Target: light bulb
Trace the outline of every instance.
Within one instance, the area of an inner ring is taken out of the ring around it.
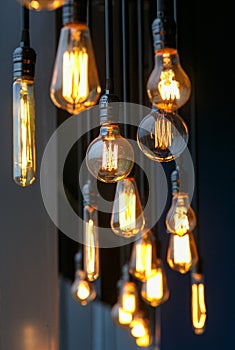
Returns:
[[[98,235],[98,214],[97,209],[91,206],[87,205],[84,208],[84,236],[85,234],[84,241],[84,270],[89,281],[95,281],[99,276],[99,258]]]
[[[130,312],[125,311],[121,306],[119,302],[112,307],[111,312],[111,316],[114,323],[119,326],[123,328],[128,328],[133,318],[133,314]]]
[[[75,280],[71,287],[71,293],[74,299],[80,303],[81,305],[85,306],[96,298],[96,293],[95,288],[92,282],[87,281],[85,278],[85,272],[82,270],[78,270],[76,271]]]
[[[181,236],[185,235],[188,231],[193,231],[196,225],[196,216],[193,210],[190,205],[188,193],[179,192],[172,194],[172,201],[171,206],[166,216],[166,224],[167,230],[171,233],[177,234],[177,235]]]
[[[137,311],[139,312],[136,312],[131,323],[130,324],[130,332],[133,337],[136,338],[144,337],[148,335],[149,333],[149,326],[148,321],[144,316],[142,311]]]
[[[132,169],[134,162],[134,154],[133,149],[131,145],[125,138],[120,135],[120,130],[118,124],[103,124],[100,128],[100,135],[94,140],[90,143],[87,149],[86,156],[86,162],[88,169],[93,176],[99,180],[106,183],[111,183],[119,181],[123,179],[128,176]]]
[[[124,281],[121,287],[119,297],[121,307],[124,312],[127,312],[132,314],[136,311],[137,307],[137,303],[138,295],[137,288],[134,282]]]
[[[171,112],[183,106],[188,100],[190,96],[191,92],[191,83],[187,75],[181,66],[177,49],[173,48],[162,48],[155,51],[155,66],[152,72],[149,77],[147,84],[147,90],[148,96],[153,105],[160,109]],[[153,22],[153,27],[155,24]]]
[[[174,112],[167,112],[162,110],[158,110],[153,108],[149,114],[143,118],[141,122],[138,127],[137,134],[137,142],[140,149],[146,156],[152,160],[160,162],[169,162],[177,158],[182,154],[186,147],[188,142],[188,129],[186,124],[180,116]]]
[[[62,6],[67,0],[17,0],[20,2],[25,6],[31,10],[41,11],[42,10],[54,10]]]
[[[141,295],[145,302],[146,302],[151,305],[151,306],[156,307],[161,304],[168,300],[169,296],[169,291],[164,267],[161,259],[157,259],[157,268],[155,273],[153,276],[148,278],[142,285],[141,291]]]
[[[156,272],[157,267],[156,258],[157,260],[155,243],[153,233],[149,230],[145,230],[141,238],[136,241],[133,246],[132,251],[130,262],[129,271],[135,278],[143,282],[145,282],[149,277],[153,276]]]
[[[149,333],[141,337],[139,337],[135,339],[136,343],[137,346],[140,347],[147,347],[151,345],[152,343],[152,337],[150,331]]]
[[[183,274],[188,272],[190,270],[195,266],[198,260],[198,254],[193,234],[194,233],[190,232],[181,237],[175,234],[170,234],[170,236],[167,254],[167,262],[169,266],[173,269]]]
[[[205,287],[204,282],[203,275],[199,273],[192,273],[191,276],[191,289],[192,287],[191,294],[191,311],[192,323],[195,334],[202,334],[205,330],[205,325],[207,317],[207,313],[205,299]]]
[[[63,4],[63,26],[60,33],[60,37],[56,57],[51,85],[50,92],[51,99],[56,106],[67,111],[71,114],[75,114],[87,108],[94,106],[98,100],[101,91],[91,38],[89,29],[86,24],[86,1],[80,2],[73,1]],[[81,16],[83,12],[84,17]],[[79,12],[81,9],[81,14]]]
[[[126,237],[131,237],[136,235],[143,230],[145,223],[145,219],[143,213],[138,191],[136,183],[134,177],[129,177],[122,180],[117,183],[112,213],[110,225],[114,233],[121,236]]]

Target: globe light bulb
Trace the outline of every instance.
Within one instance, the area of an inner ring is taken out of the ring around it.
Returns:
[[[142,338],[146,336],[150,333],[149,328],[148,320],[145,317],[142,311],[137,311],[139,312],[136,312],[131,323],[130,324],[130,331],[131,335],[135,338]]]
[[[188,193],[178,192],[180,193],[173,193],[171,206],[166,216],[166,224],[167,230],[171,233],[181,236],[185,235],[188,231],[193,231],[196,225],[196,216],[193,210],[190,205],[189,197]]]
[[[138,190],[134,177],[129,177],[122,180],[117,183],[115,196],[110,225],[114,233],[121,236],[126,237],[131,237],[136,235],[143,230],[145,223],[145,219],[143,213]]]
[[[130,274],[140,281],[145,282],[149,277],[153,276],[156,272],[157,267],[156,258],[157,260],[155,243],[153,233],[149,230],[145,230],[141,238],[136,241],[133,246],[132,251],[130,262],[129,270]]]
[[[171,112],[180,108],[188,101],[191,93],[191,83],[189,78],[181,66],[179,56],[176,47],[176,25],[174,19],[173,13],[166,13],[165,9],[158,9],[157,17],[152,24],[152,28],[155,56],[155,65],[153,70],[151,73],[147,82],[147,90],[148,96],[153,105],[158,108],[166,111]]]
[[[36,53],[30,46],[29,29],[23,29],[20,46],[13,51],[13,177],[15,182],[20,186],[25,187],[30,185],[35,181],[36,175],[36,153],[35,130],[35,106],[34,81],[36,57]],[[29,14],[23,7],[23,13],[25,17]]]
[[[132,146],[125,138],[120,135],[120,129],[117,122],[120,112],[120,106],[118,97],[114,94],[110,94],[109,90],[105,90],[99,101],[99,108],[100,124],[101,124],[99,136],[91,142],[86,151],[86,160],[87,168],[94,177],[99,180],[106,183],[112,183],[117,182],[127,177],[130,173],[134,164],[134,152]]]
[[[195,272],[191,273],[191,311],[192,323],[195,334],[199,335],[200,334],[204,333],[207,316],[206,304],[205,299],[205,288],[203,275],[200,273]]]
[[[71,287],[71,293],[74,299],[80,303],[81,305],[85,306],[96,298],[96,293],[95,288],[92,282],[87,281],[85,278],[86,276],[84,271],[82,270],[78,270],[76,271],[75,280]]]
[[[51,11],[56,9],[62,6],[67,0],[17,0],[29,9],[32,10],[40,11],[43,10],[47,10]]]
[[[183,152],[187,146],[188,140],[188,129],[186,124],[182,118],[174,112],[168,112],[154,108],[153,108],[149,114],[143,118],[138,127],[137,134],[137,142],[140,149],[149,159],[159,162],[169,162],[179,157]]]
[[[75,114],[87,108],[94,106],[98,100],[101,91],[94,53],[89,29],[86,24],[86,13],[87,9],[86,5],[87,1],[74,1],[63,4],[63,26],[61,30],[50,90],[50,95],[54,104],[58,107],[65,110],[71,114]]]
[[[170,236],[167,254],[167,263],[172,269],[177,271],[181,273],[181,274],[185,274],[195,266],[198,260],[198,255],[193,233],[189,232],[183,236],[179,236],[175,234],[170,234]]]
[[[141,291],[141,295],[144,301],[154,307],[156,307],[168,300],[169,296],[169,292],[165,271],[162,260],[158,258],[157,261],[157,268],[155,274],[151,277],[150,277],[142,284]]]

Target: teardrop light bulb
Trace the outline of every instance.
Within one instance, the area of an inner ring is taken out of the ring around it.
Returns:
[[[145,231],[141,238],[136,241],[133,246],[131,256],[130,262],[129,271],[135,278],[143,282],[145,282],[147,278],[153,276],[156,272],[157,267],[156,260],[157,259],[155,242],[153,234],[150,229]]]
[[[65,110],[71,114],[75,114],[87,108],[94,106],[98,100],[101,91],[95,58],[89,29],[86,24],[86,6],[75,7],[71,10],[71,6],[76,4],[76,2],[67,2],[63,7],[63,22],[64,24],[61,30],[54,68],[50,91],[51,98],[54,104],[58,107]],[[76,10],[82,8],[84,12],[84,19],[81,21],[77,20]]]
[[[82,270],[77,270],[75,275],[75,279],[71,287],[71,293],[74,299],[80,303],[81,305],[85,306],[96,298],[96,293],[95,288],[93,283],[86,280],[85,272]]]
[[[169,296],[169,291],[167,283],[166,275],[162,260],[158,258],[157,261],[157,268],[155,274],[151,277],[150,277],[142,284],[141,291],[141,295],[144,301],[154,307],[156,307],[161,304],[168,300]]]
[[[140,149],[146,156],[152,160],[160,162],[169,162],[179,157],[183,152],[187,146],[188,140],[188,129],[186,124],[180,116],[174,112],[167,112],[162,110],[158,110],[153,108],[149,114],[143,118],[138,127],[137,134],[137,142]]]
[[[18,1],[31,10],[41,11],[42,10],[47,10],[52,11],[50,10],[55,10],[63,5],[67,0],[18,0]]]
[[[198,260],[198,254],[193,234],[194,233],[190,232],[181,237],[175,234],[170,234],[168,249],[167,254],[167,263],[172,269],[184,274],[191,270],[196,264]]]
[[[136,235],[143,230],[145,223],[145,219],[143,213],[138,190],[134,177],[128,177],[118,182],[117,184],[113,207],[111,219],[111,227],[114,233],[121,236],[126,237],[131,237]]]
[[[189,197],[188,193],[178,192],[180,193],[173,193],[172,198],[172,203],[170,208],[166,216],[166,226],[169,232],[181,236],[185,235],[188,231],[193,231],[196,225],[196,216],[193,210],[190,205]]]

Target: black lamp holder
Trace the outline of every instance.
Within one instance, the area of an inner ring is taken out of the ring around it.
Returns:
[[[62,24],[64,25],[72,23],[87,23],[87,12],[88,4],[87,0],[68,0],[62,7]]]

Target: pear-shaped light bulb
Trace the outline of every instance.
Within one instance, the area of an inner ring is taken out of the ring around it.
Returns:
[[[77,270],[76,272],[75,279],[71,287],[71,293],[74,299],[80,303],[81,305],[85,306],[96,298],[96,293],[95,288],[93,283],[86,280],[86,276],[84,271],[82,270]]]
[[[138,190],[136,182],[133,177],[129,177],[122,180],[117,183],[114,201],[112,213],[111,220],[110,224],[112,229],[115,234],[125,237],[131,237],[136,235],[143,230],[145,223],[145,219],[143,213]]]
[[[185,235],[188,231],[193,231],[196,225],[196,216],[193,210],[190,205],[189,197],[188,193],[179,192],[177,193],[173,193],[171,206],[166,216],[166,224],[167,230],[171,233],[177,234],[177,235],[181,236]]]
[[[55,10],[63,5],[67,0],[18,0],[18,2],[22,3],[24,6],[31,10],[41,11],[42,10],[48,10],[50,11]]]
[[[130,262],[129,269],[130,274],[137,279],[143,282],[145,282],[148,278],[152,276],[156,273],[157,265],[156,261],[157,259],[155,240],[153,234],[151,230],[145,230],[143,234],[133,245],[132,250]]]
[[[132,169],[134,162],[134,153],[133,149],[131,145],[125,138],[120,135],[120,130],[118,124],[102,124],[100,128],[100,135],[94,140],[90,143],[87,149],[86,156],[86,162],[88,169],[93,176],[99,180],[106,183],[111,183],[119,181],[123,179],[128,176]]]
[[[199,335],[200,334],[204,333],[207,316],[207,311],[205,297],[205,289],[204,278],[202,274],[201,273],[193,272],[191,275],[191,312],[192,324],[195,334]]]
[[[179,157],[183,152],[187,146],[188,140],[188,129],[186,124],[180,116],[174,112],[167,112],[162,110],[158,110],[153,108],[149,114],[143,118],[141,122],[138,127],[137,134],[137,142],[140,149],[146,156],[152,160],[160,162],[168,162],[173,160]]]
[[[169,296],[169,290],[168,288],[166,275],[162,260],[158,258],[157,261],[157,268],[155,274],[151,277],[150,277],[142,284],[141,291],[141,295],[144,301],[154,307],[156,307],[161,304],[168,300]]]
[[[183,236],[179,236],[175,234],[170,234],[167,255],[167,263],[172,269],[184,274],[191,270],[196,264],[198,260],[198,256],[197,249],[193,234],[191,231]]]

